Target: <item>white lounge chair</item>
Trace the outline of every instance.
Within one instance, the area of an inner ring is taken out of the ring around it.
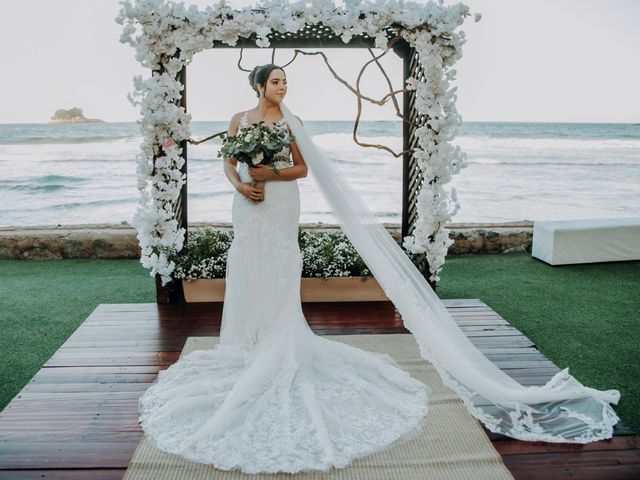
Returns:
[[[616,261],[640,260],[640,216],[639,217],[608,218],[552,221],[534,221],[532,245],[532,256],[552,265]]]

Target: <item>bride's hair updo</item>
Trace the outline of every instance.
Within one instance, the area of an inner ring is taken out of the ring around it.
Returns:
[[[259,84],[266,88],[266,83],[269,76],[272,70],[279,69],[284,72],[283,68],[277,65],[273,64],[267,64],[263,65],[259,65],[253,68],[249,75],[249,82],[253,90],[256,91],[257,96],[260,97],[260,93],[258,90],[256,85]]]

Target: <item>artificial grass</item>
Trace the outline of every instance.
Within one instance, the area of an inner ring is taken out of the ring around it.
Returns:
[[[640,431],[640,382],[636,371],[640,358],[637,342],[640,325],[638,314],[640,310],[640,262],[614,262],[594,264],[551,266],[531,257],[529,253],[447,256],[436,293],[442,298],[479,298],[532,340],[540,350],[561,368],[570,367],[570,373],[586,385],[600,389],[618,388],[621,392],[621,400],[615,411],[636,432]],[[0,297],[0,346],[5,355],[0,367],[0,410],[6,405],[100,303],[122,303],[155,302],[154,281],[137,260],[74,259],[70,260],[0,260],[3,293]]]

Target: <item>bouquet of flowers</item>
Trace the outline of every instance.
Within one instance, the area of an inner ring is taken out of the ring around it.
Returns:
[[[223,143],[218,153],[218,157],[226,158],[233,157],[251,167],[262,164],[269,166],[274,173],[279,174],[279,169],[274,165],[279,158],[278,154],[296,138],[288,132],[285,125],[276,124],[272,128],[261,121],[255,124],[241,127],[236,136],[222,135]],[[262,187],[265,182],[252,179],[251,183],[252,187]],[[282,156],[283,161],[288,159]]]

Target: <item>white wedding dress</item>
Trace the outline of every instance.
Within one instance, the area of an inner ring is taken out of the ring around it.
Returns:
[[[232,215],[234,238],[228,256],[220,342],[212,349],[191,352],[163,371],[139,400],[141,427],[161,450],[226,470],[238,468],[245,472],[294,472],[346,466],[354,459],[389,447],[416,435],[424,427],[430,388],[400,369],[389,355],[365,351],[315,335],[307,324],[299,302],[302,261],[297,240],[300,205],[297,181],[266,181],[264,202],[255,203],[235,192]],[[611,437],[618,418],[610,403],[618,404],[619,390],[599,390],[583,385],[564,368],[542,386],[523,386],[488,359],[465,335],[416,267],[320,149],[297,118],[281,102],[280,109],[313,176],[348,237],[399,312],[407,329],[415,336],[422,357],[433,364],[442,379],[462,399],[468,411],[492,431],[523,440],[574,443],[587,443]],[[247,165],[239,164],[241,181],[250,181]],[[290,159],[278,167],[291,165]]]
[[[142,428],[161,450],[226,470],[238,468],[247,473],[322,470],[346,466],[355,458],[371,454],[411,437],[420,431],[427,411],[429,387],[402,370],[389,355],[366,351],[316,335],[308,326],[301,307],[300,290],[302,259],[298,243],[300,204],[297,181],[265,181],[264,202],[254,202],[235,192],[232,213],[234,236],[228,255],[220,341],[212,350],[198,350],[184,356],[166,370],[159,372],[158,379],[139,400]],[[238,162],[239,175],[243,182],[251,180],[246,163]],[[288,147],[280,153],[290,159],[275,165],[280,169],[293,165]]]

